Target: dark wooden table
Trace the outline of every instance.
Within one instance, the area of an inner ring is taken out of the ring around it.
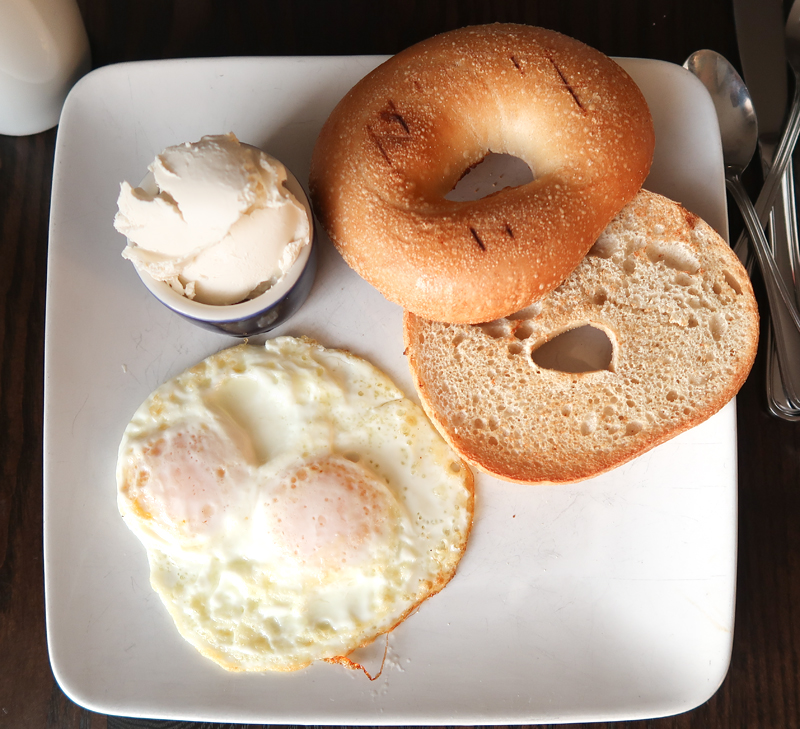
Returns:
[[[348,0],[317,2],[304,0],[79,0],[89,35],[95,67],[122,61],[176,57],[251,55],[387,54],[441,31],[474,23],[513,21],[545,26],[572,35],[610,55],[651,57],[681,64],[694,49],[713,48],[739,64],[730,0],[484,0],[429,0],[400,3]],[[176,722],[134,720],[96,715],[70,702],[59,689],[50,670],[45,635],[42,545],[42,498],[43,342],[49,202],[56,129],[30,137],[0,137],[0,417],[2,421],[0,493],[0,727],[20,728],[90,729],[137,727],[201,726]],[[730,672],[719,691],[705,704],[685,715],[629,724],[654,729],[701,727],[783,728],[800,726],[800,427],[768,417],[764,403],[764,347],[738,399],[740,492],[737,616]],[[738,233],[742,223],[732,215],[732,233]],[[756,192],[758,179],[747,181]]]

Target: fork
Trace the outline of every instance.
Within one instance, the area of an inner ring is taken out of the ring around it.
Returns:
[[[782,373],[777,361],[772,331],[769,331],[767,346],[767,401],[770,412],[779,418],[794,422],[800,421],[800,404],[787,397],[782,382]],[[797,274],[800,269],[800,246],[798,242],[794,203],[795,203],[793,179],[791,175],[791,160],[790,158],[784,183],[784,198],[791,204],[791,220],[788,219],[790,208],[786,206],[787,220],[787,229],[793,234],[787,237],[788,249],[775,251],[779,260],[781,259],[787,285],[794,279],[796,295],[800,292],[800,278]],[[786,25],[785,35],[786,43],[786,57],[795,77],[795,92],[792,104],[792,112],[787,123],[787,131],[794,118],[800,117],[799,107],[800,85],[800,0],[795,0],[790,10]],[[797,353],[797,366],[800,367],[800,353]]]
[[[785,27],[785,43],[786,59],[795,77],[795,88],[788,119],[779,143],[774,152],[772,164],[756,203],[756,210],[763,225],[770,223],[774,242],[780,243],[775,252],[787,285],[794,287],[796,298],[800,292],[800,249],[797,232],[794,181],[791,159],[800,134],[800,0],[794,0]],[[767,399],[770,413],[785,420],[800,421],[800,404],[787,396],[784,389],[772,329],[769,330],[767,344]],[[782,189],[785,219],[778,220],[771,216],[773,202],[779,189]],[[743,232],[734,249],[741,260],[747,261],[747,235]],[[800,369],[800,352],[795,348],[791,363]]]

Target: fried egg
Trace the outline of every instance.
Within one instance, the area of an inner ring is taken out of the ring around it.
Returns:
[[[450,580],[465,549],[473,514],[473,477],[423,414],[383,373],[364,360],[343,351],[327,349],[307,339],[279,337],[260,347],[245,344],[219,352],[156,389],[135,412],[121,439],[117,467],[118,506],[125,521],[147,549],[151,581],[182,636],[200,652],[228,670],[298,670],[319,659],[338,659],[389,631]]]

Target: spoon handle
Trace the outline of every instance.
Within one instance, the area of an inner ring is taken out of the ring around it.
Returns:
[[[783,133],[775,150],[771,166],[755,204],[755,210],[762,227],[766,225],[785,171],[789,163],[800,136],[800,83],[797,82],[792,102],[790,114]],[[743,232],[733,248],[741,260],[745,260],[747,232]]]
[[[795,90],[790,113],[786,126],[775,151],[771,168],[765,180],[764,185],[757,201],[757,205],[761,205],[761,198],[764,197],[763,212],[759,211],[759,219],[768,214],[773,204],[787,166],[800,136],[800,85]]]
[[[786,169],[779,194],[776,199],[774,220],[772,230],[772,250],[783,280],[789,290],[795,290],[797,263],[797,248],[798,244],[792,168],[791,163]],[[800,410],[800,333],[786,331],[788,335],[784,344],[785,352],[778,352],[776,345],[767,348],[767,360],[778,358],[779,366],[773,368],[779,371],[783,392],[781,402],[788,401],[787,405]],[[775,398],[779,396],[776,391]]]
[[[790,289],[794,286],[796,295],[800,295],[800,247],[798,243],[794,182],[791,158],[800,127],[800,76],[795,72],[796,85],[788,120],[777,145],[761,144],[762,163],[765,171],[765,185],[754,206],[762,223],[770,217],[769,198],[774,197],[774,214],[769,225],[773,241],[772,249],[784,282]],[[770,326],[767,344],[767,402],[771,413],[781,419],[793,421],[800,420],[800,336],[789,327],[774,323]],[[741,260],[747,264],[753,260],[749,255],[748,236],[745,230],[733,248]],[[777,184],[776,164],[784,167],[783,175]]]
[[[790,289],[794,284],[795,292],[795,302],[800,298],[800,240],[798,236],[798,226],[796,200],[796,188],[793,167],[791,161],[786,168],[781,189],[781,195],[778,200],[783,200],[783,228],[786,234],[783,248],[781,249],[783,264],[778,259],[779,267],[783,271],[784,280]]]
[[[793,297],[789,292],[781,276],[755,209],[742,184],[738,174],[728,170],[726,176],[727,186],[739,207],[750,235],[762,272],[769,300],[771,311],[775,314],[785,310],[795,328],[800,332],[800,314],[797,310]],[[780,341],[782,332],[776,331],[776,338]]]
[[[766,381],[767,403],[770,413],[774,416],[790,422],[800,422],[800,408],[790,401],[786,392],[783,375],[778,358],[775,356],[777,347],[772,327],[768,331],[767,345],[769,354],[766,361]]]
[[[767,397],[771,412],[778,415],[777,410],[781,409],[781,416],[790,409],[800,409],[800,332],[796,331],[791,325],[781,328],[777,322],[770,325],[770,335],[766,352],[767,362]],[[772,251],[783,281],[791,293],[793,289],[794,267],[792,249],[797,243],[797,232],[794,217],[795,212],[792,167],[788,166],[785,172],[780,193],[776,198],[774,211],[769,228]],[[780,350],[773,332],[773,326],[783,333]],[[764,151],[764,163],[768,166],[770,150],[767,146]],[[771,376],[775,381],[770,382]],[[784,408],[778,407],[785,404]]]
[[[727,186],[739,207],[751,237],[762,272],[769,303],[775,342],[779,362],[790,364],[789,342],[796,341],[800,333],[800,317],[783,280],[779,273],[775,260],[771,252],[763,229],[760,224],[754,207],[743,187],[739,176],[729,169],[725,172]],[[793,392],[793,382],[787,379],[783,383],[783,387],[790,402],[799,401],[800,393]]]

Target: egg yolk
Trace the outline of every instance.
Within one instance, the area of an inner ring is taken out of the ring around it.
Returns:
[[[239,492],[250,477],[233,443],[207,427],[163,431],[158,437],[147,442],[135,455],[130,455],[124,490],[139,517],[156,524],[179,536],[190,537],[201,537],[219,529],[229,505],[240,499],[234,493]]]
[[[330,456],[321,460],[308,462],[290,468],[278,476],[265,491],[264,514],[274,543],[285,557],[302,567],[330,571],[359,566],[375,559],[376,550],[391,547],[400,517],[396,499],[383,482],[363,466],[338,456]]]

